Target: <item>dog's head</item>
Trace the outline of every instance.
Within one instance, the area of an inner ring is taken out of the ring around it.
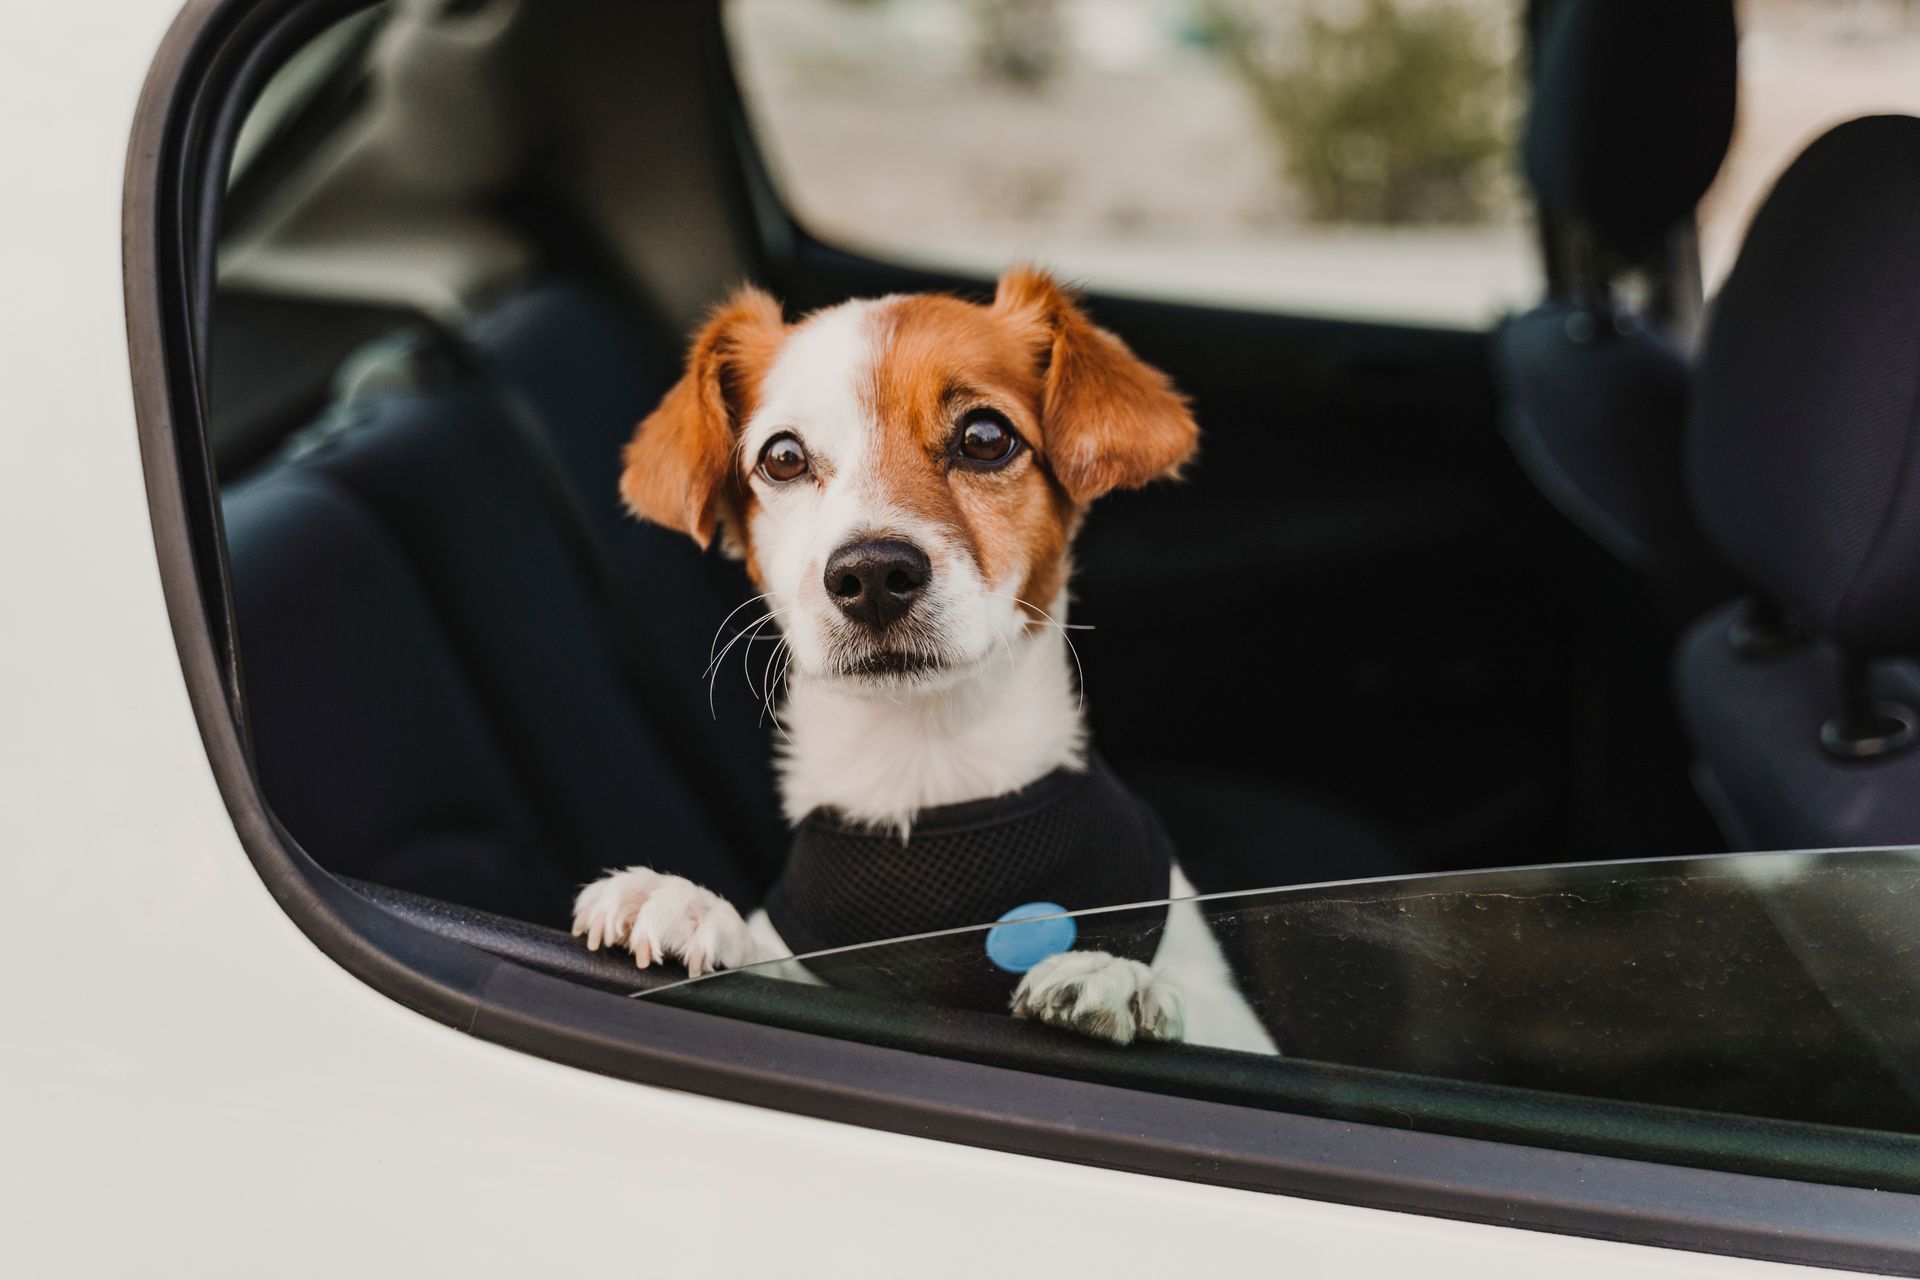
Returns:
[[[1105,492],[1172,474],[1194,453],[1198,432],[1184,400],[1167,379],[1090,321],[1049,275],[1016,268],[1002,278],[990,306],[934,294],[842,303],[788,326],[776,301],[757,289],[743,288],[714,313],[692,344],[684,374],[628,445],[620,490],[634,513],[741,556],[791,645],[796,669],[810,678],[888,689],[945,686],[980,668],[1056,610],[1068,578],[1068,546],[1087,504]]]

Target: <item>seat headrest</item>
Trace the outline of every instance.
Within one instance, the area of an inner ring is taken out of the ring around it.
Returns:
[[[1524,132],[1523,159],[1528,181],[1545,207],[1588,223],[1615,245],[1637,245],[1687,216],[1707,190],[1725,157],[1734,125],[1738,36],[1731,0],[1558,0],[1547,12],[1537,36],[1532,95]]]
[[[1709,535],[1760,590],[1799,614],[1808,625],[1864,656],[1920,651],[1920,118],[1871,116],[1838,126],[1813,143],[1782,175],[1754,219],[1732,272],[1714,302],[1695,374],[1694,416],[1688,436],[1689,479],[1697,511]]]

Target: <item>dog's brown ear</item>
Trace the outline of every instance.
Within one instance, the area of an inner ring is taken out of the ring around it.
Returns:
[[[1142,361],[1115,335],[1094,325],[1078,307],[1072,294],[1046,273],[1031,267],[1013,267],[999,280],[993,309],[1019,328],[1038,353],[1043,373],[1040,450],[1057,481],[1072,502],[1085,503],[1116,488],[1133,488],[1176,473],[1196,452],[1199,432],[1186,401],[1165,374]]]
[[[620,491],[628,509],[641,518],[690,535],[704,548],[710,543],[718,526],[733,515],[733,456],[738,429],[752,410],[759,383],[783,339],[785,328],[779,304],[762,290],[744,285],[713,313],[691,344],[683,375],[640,426],[624,451]]]

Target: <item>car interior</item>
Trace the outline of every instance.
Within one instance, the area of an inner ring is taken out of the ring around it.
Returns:
[[[1515,162],[1535,201],[1547,294],[1489,330],[1290,314],[1088,288],[1088,310],[1191,395],[1205,435],[1185,482],[1107,499],[1079,542],[1072,608],[1093,741],[1161,815],[1196,886],[1213,893],[1486,868],[1913,841],[1919,682],[1897,658],[1920,649],[1906,506],[1912,460],[1919,122],[1887,117],[1839,127],[1795,164],[1764,209],[1716,305],[1703,314],[1691,218],[1726,154],[1736,110],[1734,6],[1543,0],[1517,8],[1530,86]],[[626,992],[676,976],[588,951],[565,935],[572,893],[603,869],[647,861],[752,907],[779,869],[787,837],[774,793],[765,646],[709,671],[750,591],[739,565],[626,515],[615,489],[619,449],[676,375],[686,333],[739,280],[762,283],[795,315],[851,297],[921,289],[989,293],[992,279],[869,256],[814,235],[784,203],[743,101],[720,4],[388,0],[331,24],[275,75],[240,135],[221,213],[207,396],[237,643],[239,712],[272,813],[301,851],[393,912],[530,966]]]

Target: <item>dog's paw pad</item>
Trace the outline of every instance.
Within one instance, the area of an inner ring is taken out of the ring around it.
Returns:
[[[720,968],[734,968],[751,961],[753,944],[747,925],[730,902],[680,876],[665,875],[640,866],[608,874],[582,889],[575,902],[572,934],[586,939],[589,950],[623,945],[632,952],[637,968],[647,968],[657,960],[682,960],[692,978]]]
[[[1146,965],[1107,953],[1070,951],[1046,958],[1026,973],[1014,991],[1012,1014],[1122,1045],[1138,1040],[1179,1042],[1184,1034],[1184,1009],[1178,989],[1155,977]]]

